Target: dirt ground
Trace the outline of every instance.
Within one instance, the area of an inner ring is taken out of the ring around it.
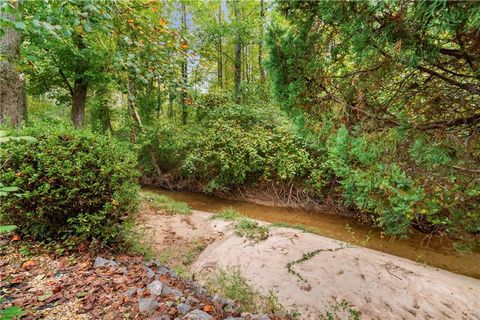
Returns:
[[[271,291],[277,296],[280,303],[290,311],[294,310],[300,313],[300,319],[316,319],[327,310],[347,305],[349,309],[361,311],[361,319],[480,319],[480,280],[456,274],[376,251],[351,245],[347,243],[289,228],[270,228],[269,236],[266,240],[255,243],[236,236],[231,229],[231,222],[211,219],[211,213],[196,211],[190,216],[166,215],[147,209],[141,216],[140,225],[145,239],[153,245],[155,252],[169,252],[169,259],[191,265],[190,272],[200,279],[204,276],[222,269],[229,271],[238,269],[252,287],[267,295]]]

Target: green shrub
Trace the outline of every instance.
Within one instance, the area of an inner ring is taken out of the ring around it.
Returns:
[[[231,207],[225,207],[227,208],[222,208],[222,210],[220,212],[213,214],[211,218],[214,219],[218,219],[228,221],[234,221],[240,219],[242,216],[237,210]]]
[[[268,238],[269,234],[269,227],[262,225],[260,225],[258,221],[246,218],[241,218],[235,223],[234,228],[236,236],[247,238],[256,242],[264,240]]]
[[[135,158],[128,146],[102,136],[96,136],[89,132],[59,127],[45,128],[45,126],[26,129],[24,134],[36,137],[37,142],[8,142],[0,145],[0,157],[5,160],[0,176],[0,180],[5,184],[19,188],[21,196],[10,195],[3,198],[0,204],[0,214],[6,222],[19,226],[21,231],[40,239],[75,236],[106,241],[112,240],[119,234],[124,220],[138,208],[138,175]]]

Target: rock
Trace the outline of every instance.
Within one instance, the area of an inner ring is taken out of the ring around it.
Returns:
[[[177,298],[179,298],[183,295],[179,290],[175,289],[165,286],[163,288],[162,294],[165,295],[172,295]]]
[[[141,296],[145,290],[146,289],[140,288],[139,287],[136,291],[138,296]]]
[[[178,312],[182,314],[185,314],[189,312],[191,308],[192,307],[188,304],[184,303],[180,303],[177,307]]]
[[[186,298],[186,302],[192,305],[195,305],[199,303],[200,301],[194,297],[193,296],[189,296]]]
[[[128,274],[128,271],[126,267],[122,267],[118,269],[119,272],[125,275]]]
[[[165,305],[166,305],[167,308],[171,308],[175,303],[172,301],[167,301]]]
[[[155,272],[150,268],[148,267],[144,267],[145,271],[147,274],[147,276],[149,279],[154,277],[155,276]]]
[[[184,318],[184,319],[193,320],[210,320],[214,318],[209,314],[201,310],[197,309],[195,309],[187,314]]]
[[[114,261],[109,259],[105,259],[99,256],[97,256],[94,262],[93,266],[94,268],[101,267],[116,267],[119,265]]]
[[[131,288],[127,289],[127,290],[125,294],[127,295],[125,296],[132,297],[137,291],[137,289],[135,288]]]
[[[157,296],[161,295],[164,287],[162,282],[158,280],[154,280],[156,281],[151,282],[147,287],[151,294]]]
[[[226,320],[245,320],[245,318],[241,317],[234,317],[230,316],[225,319]]]
[[[144,264],[147,266],[150,267],[159,267],[163,266],[159,261],[157,258],[152,258],[151,260]]]
[[[166,267],[164,266],[159,266],[157,269],[157,274],[160,275],[172,275],[172,271]]]
[[[260,320],[271,320],[271,318],[267,315],[262,315],[257,319]]]
[[[152,297],[147,297],[149,298],[139,299],[138,301],[140,313],[147,314],[151,313],[156,310],[159,305],[159,303]]]
[[[202,286],[198,284],[195,284],[194,287],[194,291],[197,295],[202,296],[206,295],[208,293],[207,289]]]

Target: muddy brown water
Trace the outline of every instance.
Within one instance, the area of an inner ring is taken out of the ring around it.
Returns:
[[[267,206],[244,201],[228,200],[206,194],[183,191],[173,191],[156,188],[148,188],[149,191],[164,195],[178,201],[183,201],[187,203],[195,210],[211,212],[220,212],[223,208],[230,207],[235,209],[244,215],[254,219],[272,223],[281,223],[301,225],[315,229],[321,235],[383,252],[433,266],[442,269],[480,279],[480,253],[460,253],[453,250],[451,242],[443,238],[437,237],[430,237],[419,232],[414,232],[409,239],[397,239],[384,236],[381,231],[360,223],[354,219],[337,215],[333,210],[313,211],[291,208]]]

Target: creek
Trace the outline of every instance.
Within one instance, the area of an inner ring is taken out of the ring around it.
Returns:
[[[453,249],[451,241],[441,237],[431,236],[415,231],[406,239],[392,238],[384,235],[381,231],[366,224],[361,224],[355,219],[339,215],[332,209],[327,209],[320,211],[312,211],[300,209],[260,205],[250,202],[235,200],[228,200],[206,194],[184,191],[173,191],[157,188],[148,188],[149,191],[164,195],[178,201],[183,201],[187,203],[195,210],[211,212],[218,212],[227,207],[233,208],[245,216],[266,222],[305,226],[309,228],[314,228],[320,235],[362,246],[429,265],[456,273],[480,279],[480,253],[476,252],[468,253],[459,253]]]

